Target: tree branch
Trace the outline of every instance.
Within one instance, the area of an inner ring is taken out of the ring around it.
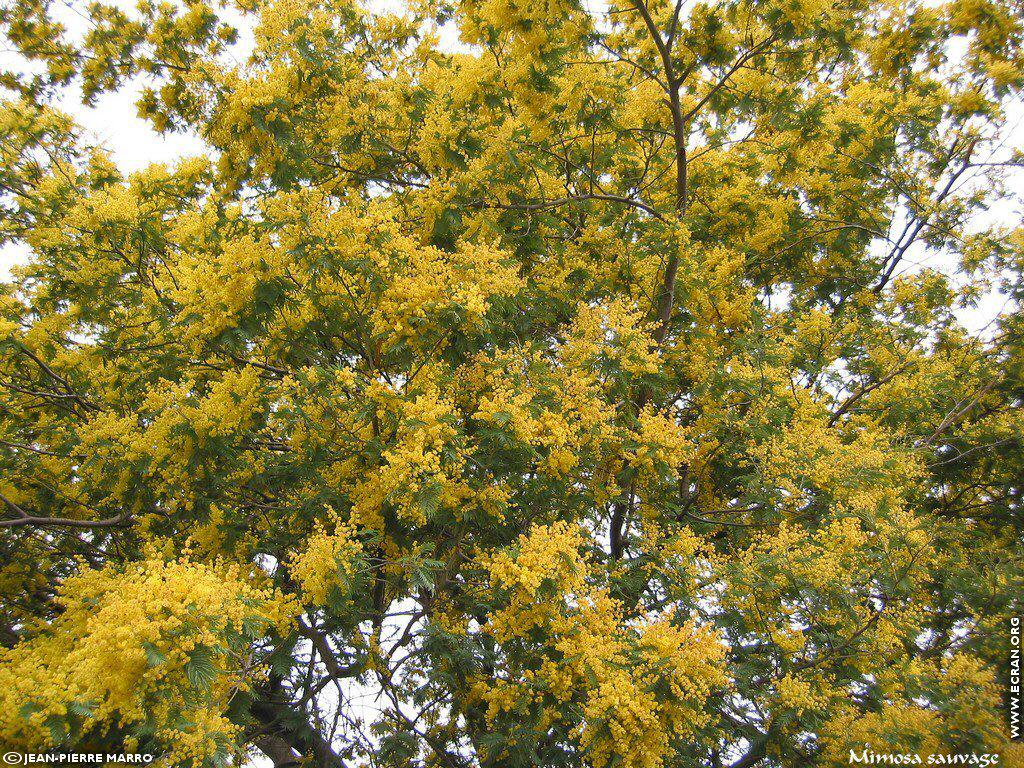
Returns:
[[[126,513],[113,517],[97,520],[83,520],[64,518],[43,517],[31,514],[0,492],[0,500],[10,509],[20,516],[16,518],[7,520],[0,520],[0,528],[9,528],[23,526],[50,527],[97,528],[115,527],[125,525],[130,521],[130,514]]]

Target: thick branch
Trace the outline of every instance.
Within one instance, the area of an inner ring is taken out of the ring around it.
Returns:
[[[266,735],[256,740],[254,745],[273,761],[275,768],[284,768],[300,765],[300,759],[283,738],[275,735]]]
[[[0,494],[0,500],[10,509],[20,516],[16,518],[7,520],[0,520],[0,528],[7,528],[23,526],[48,527],[103,528],[127,525],[131,516],[127,513],[113,517],[97,520],[83,520],[64,518],[43,517],[30,514],[20,506],[2,494]]]
[[[250,707],[250,712],[262,728],[265,735],[260,740],[268,736],[278,739],[301,755],[313,759],[313,764],[319,768],[346,768],[346,764],[340,755],[335,752],[329,741],[308,724],[304,727],[296,718],[292,708],[278,698],[284,692],[278,681],[276,685],[272,681],[269,690],[263,690],[264,698],[253,702]],[[257,741],[257,745],[262,751],[262,747]]]
[[[862,398],[871,392],[887,383],[906,370],[912,363],[906,362],[882,378],[863,387],[852,395],[840,405],[838,409],[834,411],[829,420],[829,426],[833,426],[848,410]]]
[[[300,634],[310,640],[327,669],[330,676],[337,681],[356,676],[363,670],[364,664],[360,661],[344,666],[339,663],[336,654],[330,646],[324,634],[307,625],[300,620],[299,625]]]

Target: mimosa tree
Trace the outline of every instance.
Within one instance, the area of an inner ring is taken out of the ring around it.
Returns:
[[[0,240],[31,254],[0,294],[0,742],[12,748],[125,751],[159,754],[162,765],[222,766],[265,756],[277,765],[685,767],[847,765],[850,749],[897,753],[1000,753],[1002,765],[1024,764],[1022,749],[1007,742],[1002,696],[1008,617],[1020,612],[1024,228],[982,214],[1011,191],[1001,181],[1021,159],[1007,148],[1006,106],[1024,86],[1024,15],[1018,0],[823,0],[619,1],[588,9],[571,0],[425,0],[395,15],[343,0],[115,5],[14,0],[0,10],[13,68],[1,78]],[[53,101],[71,89],[87,101],[140,82],[139,112],[159,131],[196,133],[208,154],[126,175]],[[975,334],[957,318],[992,291],[1005,311]],[[72,11],[85,33],[64,28]]]

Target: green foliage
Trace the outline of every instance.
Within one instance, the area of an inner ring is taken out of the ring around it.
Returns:
[[[1013,209],[1020,154],[1003,146],[1024,78],[1022,13],[1008,0],[778,0],[684,4],[619,0],[599,9],[561,0],[417,2],[392,15],[343,0],[64,6],[17,0],[0,9],[11,70],[0,74],[0,243],[29,254],[0,291],[0,736],[20,749],[153,749],[171,765],[237,766],[257,753],[329,766],[627,766],[631,768],[846,765],[850,748],[905,752],[999,751],[1006,766],[1024,759],[1005,739],[999,676],[1007,617],[1020,613],[1024,227],[985,212]],[[86,104],[139,83],[138,113],[158,131],[189,131],[207,143],[205,155],[126,174],[55,104],[79,94]],[[977,334],[960,321],[995,291],[1006,300],[1000,315]]]

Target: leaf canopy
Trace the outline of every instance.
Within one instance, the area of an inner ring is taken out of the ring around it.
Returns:
[[[1004,765],[1024,764],[1020,746],[1007,742],[1000,682],[1009,617],[1020,613],[1024,231],[1012,211],[1018,154],[1006,148],[1009,116],[1024,84],[1024,16],[1016,0],[826,0],[612,1],[598,8],[567,0],[423,0],[392,14],[345,0],[80,4],[17,0],[0,8],[0,24],[16,65],[0,75],[0,242],[31,254],[0,291],[0,741],[22,749],[112,749],[157,753],[165,765],[221,766],[265,755],[278,766],[560,766],[653,768],[847,765],[850,751],[1000,754]],[[55,104],[75,91],[89,104],[130,88],[155,130],[192,132],[209,147],[207,154],[126,174]],[[964,326],[964,315],[994,291],[1006,307],[982,332]]]

